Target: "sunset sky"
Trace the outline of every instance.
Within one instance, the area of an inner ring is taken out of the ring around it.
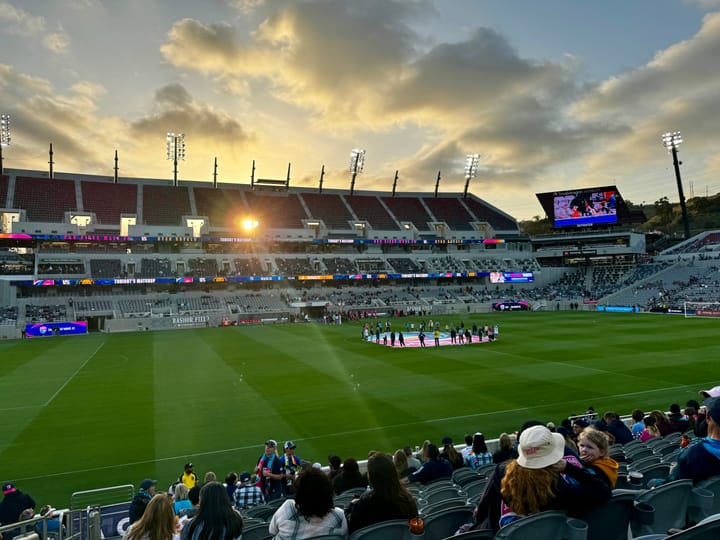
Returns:
[[[397,169],[400,191],[433,191],[437,174],[441,171],[440,191],[463,191],[465,154],[480,153],[480,169],[469,190],[520,220],[543,214],[534,192],[615,184],[627,200],[649,204],[663,196],[678,200],[672,163],[660,140],[662,132],[680,130],[685,140],[679,151],[686,197],[720,192],[720,0],[163,0],[0,0],[0,113],[11,115],[11,146],[2,149],[5,168],[48,170],[48,145],[53,142],[55,171],[113,176],[114,151],[118,150],[120,176],[172,179],[172,163],[166,160],[166,131],[186,133],[187,158],[179,164],[179,180],[212,181],[213,161],[217,156],[219,181],[248,183],[253,158],[258,178],[283,178],[292,162],[291,186],[317,186],[321,168],[325,165],[324,187],[349,188],[350,150],[361,147],[367,151],[364,173],[357,178],[356,189],[390,190]]]

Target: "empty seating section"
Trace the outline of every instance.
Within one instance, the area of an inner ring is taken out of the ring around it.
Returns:
[[[518,227],[516,221],[489,206],[472,197],[468,197],[465,202],[468,207],[477,219],[477,221],[487,221],[495,230],[510,230],[517,231]]]
[[[38,262],[38,275],[45,275],[49,274],[56,275],[66,275],[85,274],[85,263],[81,260],[64,260],[40,259]]]
[[[214,277],[218,276],[218,265],[216,259],[199,257],[200,258],[190,258],[188,262],[189,269],[186,273],[186,276],[191,277]]]
[[[409,258],[388,258],[388,263],[399,273],[418,273],[422,272],[422,270],[415,261]]]
[[[329,274],[352,274],[357,273],[355,266],[351,260],[346,258],[334,257],[336,258],[324,258],[323,261]]]
[[[429,215],[418,198],[412,197],[385,197],[383,200],[387,206],[393,213],[399,222],[412,222],[419,231],[426,231],[430,229],[428,222],[434,221],[430,215]]]
[[[444,221],[452,230],[474,230],[470,222],[475,220],[467,211],[458,198],[424,198],[423,200],[433,214],[437,221]]]
[[[116,278],[122,276],[122,264],[120,259],[90,259],[91,276],[94,278]]]
[[[21,208],[26,210],[28,222],[48,222],[63,223],[65,212],[77,209],[74,181],[43,178],[36,178],[17,176],[13,204],[14,208]]]
[[[34,270],[34,256],[11,253],[0,253],[0,275],[24,275],[33,274]]]
[[[233,313],[253,313],[287,311],[287,306],[281,298],[273,295],[259,294],[239,294],[226,297],[225,300],[229,310]]]
[[[214,227],[224,227],[232,229],[238,227],[237,219],[241,220],[248,217],[248,208],[242,193],[239,189],[226,188],[222,189],[205,188],[193,187],[197,212],[201,216],[207,216],[210,220],[210,224]]]
[[[5,208],[6,204],[8,189],[9,179],[7,175],[0,175],[0,208]]]
[[[185,187],[181,187],[150,185],[147,184],[143,186],[143,215],[144,223],[150,225],[180,225],[182,217],[191,213],[188,189]]]
[[[281,274],[288,276],[309,275],[316,274],[319,270],[312,264],[308,258],[281,258],[276,258],[276,263]]]
[[[140,266],[140,277],[145,278],[172,277],[176,277],[176,272],[172,271],[171,262],[168,258],[142,258]]]
[[[223,309],[220,300],[216,297],[208,295],[204,295],[200,297],[188,297],[178,301],[178,313],[181,315],[185,315],[201,313],[209,311],[222,311]]]
[[[264,275],[265,273],[259,259],[254,257],[249,259],[239,258],[233,259],[233,264],[235,268],[236,275],[243,276],[247,276]]]
[[[15,305],[11,307],[0,307],[0,325],[15,326],[17,322],[18,313],[18,309]]]
[[[301,195],[309,210],[312,219],[322,220],[327,228],[332,229],[348,229],[350,226],[348,222],[353,220],[353,217],[346,207],[339,195],[329,194],[318,194],[304,193]]]
[[[77,300],[73,305],[76,315],[84,317],[91,316],[98,314],[112,314],[113,310],[113,302],[106,300]]]
[[[87,212],[94,212],[100,224],[115,225],[120,224],[120,214],[137,214],[137,186],[133,184],[122,184],[82,181],[81,186],[83,201],[83,209]]]
[[[387,230],[399,230],[398,226],[391,216],[382,205],[377,196],[362,196],[354,195],[351,197],[347,197],[346,200],[353,210],[359,220],[367,221],[374,229]]]
[[[38,323],[61,322],[67,320],[67,308],[65,304],[49,305],[37,305],[27,304],[25,311],[26,322],[31,323]]]
[[[303,227],[302,220],[309,218],[306,213],[295,194],[289,194],[281,196],[263,196],[249,191],[245,196],[247,200],[252,217],[260,222],[265,228],[280,228],[297,229]]]

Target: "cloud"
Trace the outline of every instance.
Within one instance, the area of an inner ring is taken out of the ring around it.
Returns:
[[[63,52],[68,48],[70,41],[68,35],[60,28],[55,32],[48,32],[45,18],[41,16],[34,16],[22,9],[6,2],[0,2],[0,23],[8,34],[30,37],[37,39],[49,50],[58,53]]]

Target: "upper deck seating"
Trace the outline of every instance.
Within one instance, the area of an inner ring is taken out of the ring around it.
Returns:
[[[433,221],[432,217],[425,210],[419,198],[415,197],[384,197],[383,200],[388,207],[399,221],[404,222],[412,222],[419,231],[426,231],[430,229],[428,222]]]
[[[259,259],[255,257],[250,258],[234,258],[233,263],[235,267],[236,275],[243,276],[247,276],[264,275],[264,271]]]
[[[149,225],[179,225],[183,215],[189,215],[191,211],[188,189],[182,186],[175,187],[170,186],[151,185],[147,184],[143,186],[143,212],[144,222]]]
[[[171,277],[177,275],[172,269],[170,259],[166,258],[142,258],[140,265],[140,277],[145,278]]]
[[[322,220],[329,229],[349,229],[350,226],[348,222],[353,220],[353,217],[346,207],[339,195],[331,194],[325,194],[303,193],[301,196],[309,209],[311,214],[311,218]]]
[[[81,181],[81,187],[84,211],[94,212],[100,224],[120,224],[120,214],[137,214],[137,186],[133,184],[120,184],[85,181]]]
[[[437,220],[446,222],[450,228],[454,230],[473,230],[471,223],[474,219],[457,198],[423,198],[424,201]]]
[[[356,195],[345,198],[352,208],[358,219],[366,221],[375,229],[386,230],[398,230],[399,228],[391,216],[382,205],[377,196],[365,196]]]
[[[28,221],[35,222],[63,223],[66,211],[76,210],[75,181],[17,176],[13,204],[15,208],[25,209]]]
[[[208,217],[212,226],[232,229],[238,227],[237,220],[241,220],[248,216],[248,208],[242,193],[239,189],[225,188],[220,189],[193,187],[198,216],[199,215]]]
[[[303,224],[301,220],[309,218],[306,213],[295,194],[289,194],[286,196],[265,196],[255,193],[249,192],[245,194],[250,210],[251,215],[267,228],[282,228],[295,229],[302,228]]]
[[[465,202],[477,219],[479,221],[487,221],[494,229],[505,230],[517,230],[518,228],[516,222],[512,219],[471,197],[468,197]]]

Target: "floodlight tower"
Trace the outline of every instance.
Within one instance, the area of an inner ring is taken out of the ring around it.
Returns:
[[[185,138],[184,133],[178,133],[168,132],[166,137],[167,145],[167,160],[173,160],[174,168],[173,170],[174,174],[173,185],[177,187],[178,183],[177,177],[178,175],[178,160],[184,160],[185,156]]]
[[[668,151],[672,155],[682,215],[685,239],[690,239],[690,232],[688,215],[679,166],[682,163],[678,161],[678,147],[683,141],[681,134],[678,130],[674,132],[667,132],[662,135],[662,140],[664,145]]]
[[[4,172],[2,151],[2,147],[9,146],[11,141],[10,132],[10,116],[6,114],[2,114],[0,117],[0,175],[5,173]]]
[[[463,197],[467,198],[469,186],[471,179],[476,177],[478,168],[480,155],[478,154],[469,154],[466,156],[465,175],[466,181],[464,189]]]
[[[363,172],[366,150],[357,148],[351,150],[350,170],[352,177],[350,189],[350,193],[351,197],[354,193],[355,182],[357,174]]]

